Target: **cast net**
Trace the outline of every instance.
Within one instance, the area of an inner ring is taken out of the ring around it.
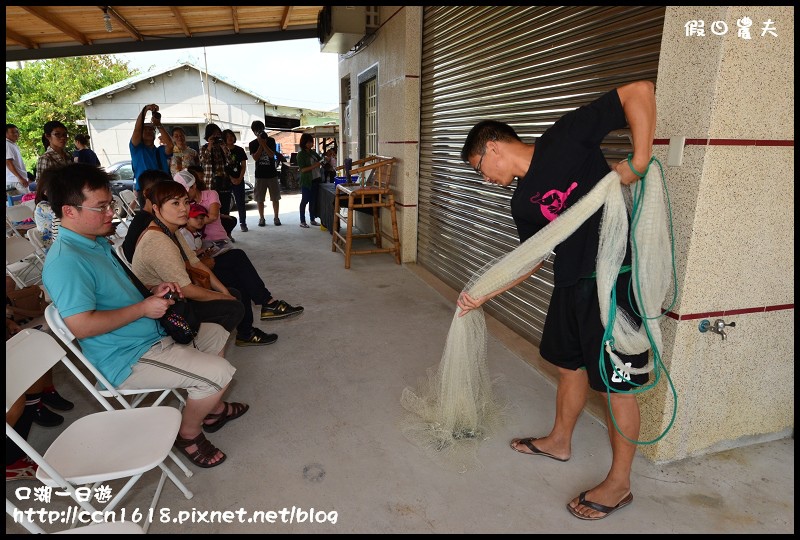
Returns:
[[[438,368],[431,368],[415,389],[404,388],[400,403],[408,412],[401,422],[401,430],[407,438],[440,464],[463,472],[479,464],[476,452],[479,442],[492,436],[501,424],[506,406],[495,396],[494,387],[499,379],[490,377],[488,368],[486,327],[483,309],[472,310],[460,318],[458,307],[452,321]],[[628,188],[621,185],[618,174],[612,171],[601,180],[596,187],[535,235],[507,254],[491,262],[474,274],[464,289],[475,299],[509,285],[523,275],[527,275],[586,220],[606,204],[601,229],[601,248],[597,268],[599,289],[602,279],[603,289],[598,293],[604,296],[616,280],[626,250],[628,230],[628,210],[622,192]],[[645,180],[653,189],[645,190],[649,197],[641,204],[642,214],[649,217],[639,225],[639,267],[634,275],[641,281],[640,291],[647,291],[646,298],[636,298],[646,313],[659,313],[669,281],[669,265],[659,261],[670,252],[664,215],[662,185],[657,167],[651,167]],[[650,347],[646,335],[644,340],[632,317],[620,309],[614,319],[614,334],[617,350],[630,354],[646,351]],[[608,319],[608,310],[615,308],[608,302],[600,301],[604,325]],[[664,275],[651,276],[651,265]],[[653,370],[651,361],[643,371]],[[651,190],[661,195],[650,195]],[[654,328],[659,327],[646,319]]]

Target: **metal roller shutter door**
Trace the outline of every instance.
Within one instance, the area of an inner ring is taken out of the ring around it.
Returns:
[[[665,7],[490,7],[431,7],[424,10],[422,61],[419,214],[417,263],[457,290],[461,290],[476,271],[520,245],[509,207],[512,190],[487,185],[458,157],[468,130],[479,120],[490,118],[510,123],[526,143],[532,141],[565,112],[590,101],[609,89],[634,80],[656,80]],[[552,287],[552,264],[547,262],[542,272],[486,304],[486,311],[538,346]],[[609,160],[619,160],[631,150],[627,133],[614,133],[603,143]]]

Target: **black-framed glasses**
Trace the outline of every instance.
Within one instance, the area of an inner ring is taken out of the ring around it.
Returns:
[[[484,158],[486,154],[486,150],[485,148],[483,153],[482,153],[478,163],[474,170],[478,175],[483,176],[484,176],[481,169],[482,165],[483,158]]]
[[[112,201],[103,205],[98,207],[84,206],[80,205],[76,205],[76,208],[87,209],[95,212],[106,213],[110,212],[112,213],[116,213],[118,206],[116,201]]]

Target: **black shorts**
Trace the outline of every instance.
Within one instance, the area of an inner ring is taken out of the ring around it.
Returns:
[[[545,360],[561,368],[572,370],[583,368],[587,370],[590,387],[594,390],[606,393],[608,389],[601,375],[600,354],[602,349],[602,369],[606,374],[606,379],[613,390],[626,391],[647,383],[649,377],[648,373],[632,376],[626,372],[622,378],[614,373],[614,365],[606,352],[602,342],[605,331],[601,321],[596,282],[595,278],[584,278],[572,286],[554,288],[544,325],[540,348],[540,353]],[[616,293],[617,305],[638,321],[637,310],[632,309],[629,302],[628,288],[631,276],[629,271],[618,276]],[[616,354],[622,362],[636,368],[644,367],[648,359],[649,351],[634,355]]]

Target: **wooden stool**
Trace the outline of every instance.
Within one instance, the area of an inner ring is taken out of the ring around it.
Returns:
[[[334,208],[332,230],[332,251],[341,250],[345,257],[345,268],[349,269],[352,255],[387,253],[393,253],[397,264],[401,264],[400,245],[394,196],[390,186],[393,166],[397,159],[381,156],[372,156],[352,163],[357,166],[351,170],[349,174],[363,174],[366,179],[363,183],[350,183],[337,185],[334,201]],[[354,211],[370,209],[373,216],[373,233],[353,233]],[[391,213],[392,232],[391,237],[382,231],[380,217],[380,208],[388,208]],[[353,249],[353,240],[357,238],[374,238],[375,247],[368,249]],[[383,247],[382,238],[392,241],[392,247]],[[341,221],[345,222],[346,230],[345,234],[340,233]],[[347,215],[343,216],[341,210],[344,202],[347,206]]]

